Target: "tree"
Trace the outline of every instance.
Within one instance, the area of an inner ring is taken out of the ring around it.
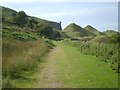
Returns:
[[[25,12],[23,11],[19,11],[17,15],[13,17],[13,22],[21,26],[23,26],[27,23],[28,19],[27,21],[27,16]]]

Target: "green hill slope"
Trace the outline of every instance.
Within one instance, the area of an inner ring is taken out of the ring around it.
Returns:
[[[72,37],[80,37],[81,36],[82,37],[83,36],[83,32],[82,29],[83,31],[82,27],[79,26],[74,23],[69,24],[63,31],[69,36]]]
[[[110,36],[114,34],[118,34],[118,32],[113,30],[106,30],[108,31],[104,31],[103,34]]]
[[[44,36],[48,35],[46,36],[50,36],[49,38],[53,37],[52,38],[54,39],[59,38],[65,38],[67,37],[66,34],[65,35],[62,31],[61,22],[60,23],[56,22],[43,19],[32,16],[27,15],[24,11],[20,11],[18,12],[12,9],[6,7],[0,6],[1,9],[2,7],[2,19],[3,27],[2,27],[4,31],[2,32],[6,32],[3,34],[8,34],[7,36],[12,36],[9,34],[7,32],[8,29],[10,33],[17,31],[15,32],[20,33],[19,35],[15,36],[15,38],[19,36],[23,38],[23,36],[24,36],[27,34],[23,35],[24,32],[32,32],[39,33],[37,34],[41,37]],[[49,26],[49,30],[50,32],[47,31],[47,30]],[[21,36],[21,32],[23,32],[22,34]],[[41,25],[43,26],[38,26]],[[25,15],[25,19],[24,17]],[[45,33],[46,31],[46,35]],[[22,22],[23,21],[25,22]],[[44,35],[43,34],[44,32]],[[13,36],[14,38],[14,35]],[[25,38],[26,40],[26,37]]]
[[[50,26],[59,30],[62,30],[61,23],[56,22],[52,21],[46,20],[39,18],[31,16],[27,16],[30,18],[37,20],[39,22],[43,21],[44,22],[49,24]],[[13,14],[17,14],[18,12],[12,9],[6,7],[0,6],[1,9],[2,7],[2,16],[4,17],[11,18]]]
[[[12,16],[13,13],[17,14],[15,13],[18,13],[14,10],[6,7],[0,6],[1,9],[2,7],[2,16],[4,17],[8,17]]]
[[[63,30],[68,36],[73,37],[78,37],[91,36],[96,36],[91,32],[90,32],[78,25],[74,23],[70,24]]]
[[[84,29],[89,32],[94,34],[95,36],[100,35],[104,35],[102,33],[93,27],[89,25],[87,25]]]

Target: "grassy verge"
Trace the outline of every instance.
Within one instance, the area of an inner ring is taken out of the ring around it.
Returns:
[[[58,80],[63,83],[63,88],[118,88],[118,74],[111,70],[107,64],[107,63],[104,62],[100,62],[95,56],[89,55],[85,55],[79,52],[77,48],[69,45],[65,43],[59,42],[60,43],[56,43],[59,48],[61,48],[62,52],[58,55],[57,53],[55,57],[56,61],[56,72]]]
[[[34,79],[32,79],[33,75],[32,73],[34,72],[34,68],[38,66],[37,65],[40,61],[41,63],[41,57],[44,56],[45,53],[49,51],[50,45],[49,43],[44,43],[46,42],[42,39],[40,39],[32,41],[28,40],[30,41],[22,41],[16,40],[12,38],[3,38],[2,47],[3,45],[2,49],[3,53],[2,51],[2,67],[3,83],[3,88],[16,87],[20,86],[19,85],[22,87],[24,87],[24,84],[27,88],[26,84],[27,85],[26,83],[28,83],[28,86],[32,85],[32,81],[33,83]],[[19,83],[23,83],[21,85]]]
[[[119,44],[119,42],[115,43],[102,43],[88,42],[83,42],[79,41],[75,42],[69,41],[68,44],[70,44],[75,47],[77,47],[78,50],[82,53],[86,55],[92,55],[96,57],[101,61],[103,61],[107,63],[110,67],[111,69],[118,73],[120,72],[120,68],[119,65],[120,63],[118,61],[118,54],[120,49],[118,48]]]

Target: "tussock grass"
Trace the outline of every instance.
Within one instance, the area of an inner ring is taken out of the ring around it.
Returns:
[[[20,41],[8,38],[3,38],[2,45],[3,46],[2,49],[2,67],[3,83],[3,88],[6,87],[10,87],[9,81],[10,81],[9,77],[10,78],[14,77],[15,74],[20,74],[21,69],[22,70],[26,71],[27,70],[31,70],[35,67],[37,66],[38,60],[39,62],[41,58],[49,49],[48,45],[41,39],[34,41]]]

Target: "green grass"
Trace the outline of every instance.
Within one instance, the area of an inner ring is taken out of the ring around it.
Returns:
[[[8,17],[12,16],[13,13],[17,13],[17,12],[9,8],[8,8],[1,6],[0,5],[0,9],[1,7],[3,12],[2,13],[3,16]]]
[[[22,69],[19,73],[21,74],[16,74],[10,81],[11,84],[15,86],[12,87],[19,88],[35,88],[35,86],[34,86],[36,82],[38,77],[40,76],[38,76],[39,74],[37,73],[41,73],[38,71],[40,71],[45,67],[46,61],[44,58],[48,55],[49,52],[45,53],[45,55],[41,57],[41,58],[39,62],[37,62],[37,67],[32,69],[33,70],[29,70],[23,71]]]
[[[111,70],[107,64],[108,63],[100,62],[96,57],[89,55],[84,55],[79,52],[76,47],[71,46],[66,43],[67,42],[62,42],[54,41],[54,43],[56,47],[53,49],[52,49],[50,53],[43,58],[45,59],[40,59],[43,61],[37,64],[39,64],[39,67],[35,69],[24,71],[18,72],[21,74],[14,74],[14,76],[10,82],[12,84],[16,87],[21,88],[36,88],[36,84],[37,86],[37,88],[56,88],[54,87],[61,88],[117,88],[118,86],[118,74]],[[59,86],[55,86],[55,84],[58,84],[58,85]],[[59,84],[57,83],[61,83]]]
[[[3,37],[9,37],[10,38],[11,37],[15,39],[22,40],[36,40],[40,37],[37,35],[38,34],[30,31],[15,31],[4,29],[3,28],[2,34],[3,32]]]
[[[17,74],[13,77],[15,78],[12,78],[10,82],[13,86],[14,84],[14,87],[21,88],[32,88],[33,85],[36,80],[36,74],[33,73],[37,72],[36,69],[32,69],[34,70],[22,71],[21,70],[20,75]]]
[[[96,57],[89,55],[84,55],[79,52],[75,47],[69,45],[65,42],[56,42],[56,41],[54,42],[56,46],[46,57],[46,61],[44,64],[43,70],[42,70],[39,72],[37,72],[37,79],[36,85],[37,83],[37,88],[117,88],[118,86],[118,74],[111,70],[107,64],[108,63],[100,62]],[[33,87],[35,87],[34,85]]]
[[[64,53],[61,53],[61,55],[57,55],[56,53],[57,64],[56,62],[57,74],[58,79],[59,77],[59,81],[63,81],[64,85],[63,87],[74,88],[117,88],[118,86],[118,74],[114,72],[110,69],[106,63],[102,62],[99,61],[96,57],[88,55],[84,55],[79,52],[76,48],[68,45],[64,43],[58,43],[57,46],[64,50]]]

